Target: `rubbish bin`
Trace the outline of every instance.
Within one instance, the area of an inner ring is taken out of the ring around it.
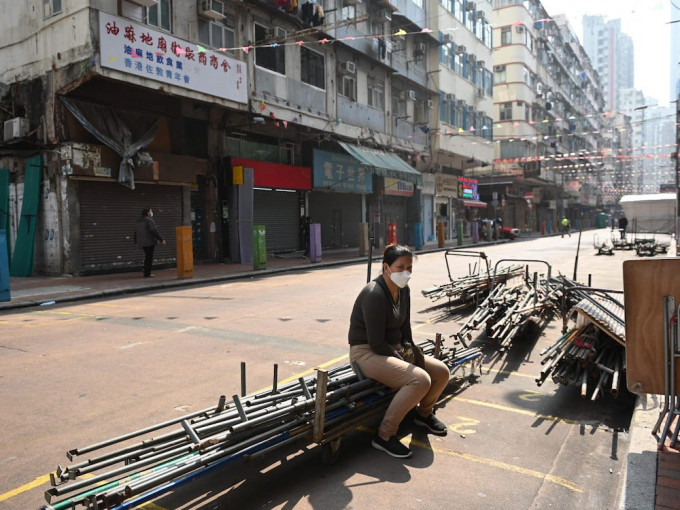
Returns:
[[[0,229],[0,301],[11,301],[10,290],[10,281],[9,260],[7,246],[6,229]]]
[[[397,223],[389,223],[388,226],[388,245],[397,244]]]
[[[317,223],[313,223],[309,225],[310,247],[309,255],[310,259],[310,262],[321,262],[322,258],[321,235],[321,224]]]
[[[414,236],[415,238],[414,243],[416,251],[422,248],[424,242],[423,239],[423,224],[417,221],[414,225]]]
[[[177,278],[193,278],[193,273],[194,262],[193,257],[193,243],[192,226],[178,226],[176,229],[176,249],[177,271]]]
[[[606,213],[599,213],[597,216],[597,227],[600,228],[605,228],[608,226],[607,215]]]
[[[438,222],[437,225],[437,237],[438,247],[442,249],[445,245],[445,224],[442,222]]]
[[[253,269],[257,270],[266,269],[266,234],[264,225],[253,225]]]

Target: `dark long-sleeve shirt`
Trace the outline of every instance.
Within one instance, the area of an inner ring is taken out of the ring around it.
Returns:
[[[156,245],[158,241],[163,242],[163,237],[158,232],[153,219],[147,216],[141,216],[136,223],[136,229],[135,231],[137,244],[142,247],[152,246]]]
[[[368,344],[375,353],[387,356],[398,356],[394,347],[400,347],[403,341],[411,341],[412,335],[410,320],[410,290],[408,286],[399,290],[399,299],[395,302],[382,275],[380,275],[364,287],[356,299],[350,318],[350,326],[348,335],[349,345],[356,345]]]

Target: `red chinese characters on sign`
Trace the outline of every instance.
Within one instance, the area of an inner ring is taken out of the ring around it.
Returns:
[[[216,56],[215,55],[211,55],[210,58],[210,66],[217,70],[218,67],[218,60]]]
[[[195,54],[193,49],[187,46],[185,49],[185,56],[188,61],[194,61],[195,59]]]
[[[173,41],[171,44],[171,52],[177,55],[179,55],[178,51],[177,53],[177,48],[180,47],[177,42]]]
[[[131,26],[127,26],[126,25],[125,30],[124,38],[128,39],[132,43],[136,42],[135,29]]]
[[[160,37],[158,39],[157,49],[163,52],[166,52],[167,50],[167,43],[165,39],[166,38]]]
[[[119,28],[114,21],[113,23],[110,22],[106,24],[106,28],[107,34],[112,34],[115,36],[117,36],[120,30]]]
[[[226,60],[223,60],[221,64],[221,66],[224,72],[228,72],[229,69],[231,69],[231,67],[229,64]]]
[[[199,58],[198,60],[200,64],[206,65],[207,63],[207,57],[205,53],[204,52],[200,52],[202,53],[199,53]]]
[[[142,34],[140,37],[141,41],[146,44],[150,46],[154,45],[153,44],[153,37],[148,33],[142,33]]]

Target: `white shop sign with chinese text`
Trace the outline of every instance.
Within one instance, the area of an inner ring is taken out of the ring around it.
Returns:
[[[129,20],[100,12],[99,17],[101,56],[101,66],[163,83],[170,84],[222,98],[242,103],[247,103],[247,80],[246,63],[209,50],[199,51],[197,45],[174,37],[170,34],[159,32],[144,25],[134,23]]]

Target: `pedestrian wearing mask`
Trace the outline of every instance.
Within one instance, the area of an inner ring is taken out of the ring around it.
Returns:
[[[144,277],[148,277],[155,276],[151,274],[154,250],[157,243],[161,242],[162,245],[166,245],[166,242],[157,230],[153,217],[153,211],[150,209],[143,209],[141,215],[136,224],[135,237],[136,243],[144,250],[144,264],[143,273]]]
[[[382,274],[365,286],[356,299],[351,315],[348,338],[350,346],[350,361],[355,364],[364,376],[375,380],[396,391],[372,441],[372,446],[398,458],[411,457],[412,451],[399,441],[396,435],[400,424],[410,410],[416,407],[414,423],[437,435],[447,435],[447,428],[433,413],[435,404],[448,383],[450,374],[447,365],[433,357],[427,356],[414,344],[410,321],[410,290],[408,286],[413,264],[413,255],[407,246],[391,245],[385,249],[382,264]]]

